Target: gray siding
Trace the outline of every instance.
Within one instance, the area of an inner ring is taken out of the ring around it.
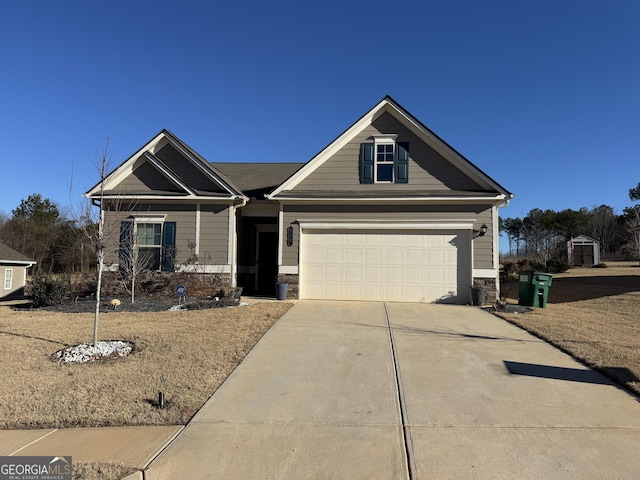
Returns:
[[[282,260],[284,266],[297,266],[299,261],[299,227],[296,222],[303,220],[310,221],[330,221],[345,222],[357,220],[369,220],[373,222],[383,220],[404,220],[418,222],[425,221],[455,221],[459,219],[475,219],[474,228],[478,230],[484,222],[488,227],[487,235],[473,239],[474,268],[493,268],[493,257],[492,218],[490,205],[469,205],[461,206],[433,205],[415,205],[411,206],[393,205],[334,205],[330,206],[304,205],[285,205],[283,215],[283,227],[285,231],[291,224],[294,228],[294,241],[292,246],[287,246],[284,237],[282,248],[283,255]]]
[[[200,264],[229,264],[230,260],[228,256],[229,226],[229,205],[201,205],[200,248]]]
[[[328,191],[353,190],[357,191],[396,190],[422,190],[433,191],[462,190],[479,191],[483,189],[422,141],[389,113],[384,113],[369,126],[362,131],[355,139],[330,158],[292,190],[297,191]],[[371,136],[381,134],[398,134],[397,142],[409,142],[409,184],[393,184],[385,183],[360,185],[359,180],[359,159],[360,143],[371,141]]]
[[[190,243],[199,243],[200,253],[200,264],[229,264],[227,247],[228,237],[228,205],[201,205],[200,240],[196,239],[196,205],[190,204],[180,205],[158,204],[137,204],[131,208],[121,207],[119,211],[108,212],[106,217],[105,232],[105,244],[107,248],[105,254],[106,265],[118,262],[118,252],[120,229],[120,223],[129,216],[133,214],[166,215],[165,222],[176,222],[176,265],[184,264],[191,254]]]

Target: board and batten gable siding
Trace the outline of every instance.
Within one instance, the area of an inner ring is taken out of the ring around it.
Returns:
[[[200,264],[228,264],[228,256],[229,220],[228,205],[201,205],[200,212],[200,239],[196,235],[196,205],[192,204],[179,205],[175,204],[138,204],[130,210],[121,206],[121,211],[107,212],[105,219],[105,244],[107,248],[105,255],[105,265],[118,263],[118,250],[121,222],[131,215],[165,215],[164,222],[176,222],[176,252],[175,265],[184,264],[191,255],[190,243],[198,243]]]
[[[156,156],[175,172],[191,187],[197,190],[208,192],[225,192],[222,188],[202,171],[195,166],[192,162],[182,156],[172,145],[168,144],[156,152]]]
[[[352,205],[283,205],[283,229],[293,225],[293,246],[286,246],[286,235],[282,235],[282,266],[298,266],[300,242],[300,229],[297,221],[334,222],[365,221],[377,222],[386,221],[429,222],[433,221],[452,222],[464,219],[475,219],[474,228],[478,230],[483,223],[489,226],[486,235],[472,240],[473,250],[473,268],[480,269],[488,269],[495,268],[493,264],[492,205],[463,205],[459,206],[451,205]]]
[[[481,187],[421,140],[406,127],[389,113],[384,113],[361,132],[348,144],[321,165],[291,191],[331,191],[352,190],[357,191],[396,190],[400,191],[422,189],[426,191],[442,191],[453,190],[482,191]],[[397,134],[397,142],[409,142],[409,150],[408,183],[394,183],[360,184],[359,164],[360,144],[372,141],[372,135]]]
[[[117,189],[118,193],[127,194],[143,194],[147,193],[152,194],[159,191],[166,192],[174,192],[185,193],[182,189],[178,187],[168,179],[152,165],[148,161],[144,161],[141,165],[134,169],[133,173],[127,177],[119,184]]]

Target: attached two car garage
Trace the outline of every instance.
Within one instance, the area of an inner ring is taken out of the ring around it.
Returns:
[[[471,274],[471,225],[458,225],[454,228],[433,228],[420,228],[398,225],[386,228],[371,224],[366,226],[326,226],[302,225],[300,241],[300,298],[311,299],[460,303],[468,303],[470,296]]]

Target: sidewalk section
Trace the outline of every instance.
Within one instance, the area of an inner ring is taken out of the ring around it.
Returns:
[[[0,456],[44,456],[48,455],[71,456],[74,462],[90,462],[121,463],[142,470],[173,440],[184,427],[180,426],[136,426],[132,427],[107,427],[30,430],[8,430],[0,431]]]

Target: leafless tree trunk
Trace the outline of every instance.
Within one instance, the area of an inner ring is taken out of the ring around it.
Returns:
[[[100,309],[102,278],[103,274],[105,249],[104,240],[105,236],[104,227],[105,223],[104,206],[104,185],[109,169],[110,160],[112,153],[109,149],[109,140],[102,152],[98,153],[96,161],[96,167],[99,173],[99,213],[98,228],[96,237],[95,246],[97,261],[96,284],[96,298],[93,333],[93,345],[97,347],[98,339],[98,332]]]

